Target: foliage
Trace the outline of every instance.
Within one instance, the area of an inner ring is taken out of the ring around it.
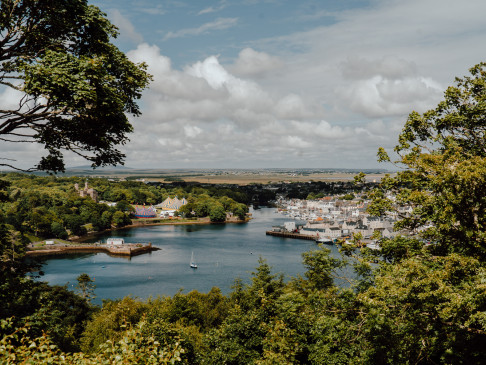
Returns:
[[[410,215],[403,215],[396,228],[410,230],[435,243],[434,252],[442,255],[452,252],[456,252],[486,258],[486,234],[484,228],[486,224],[486,151],[485,144],[486,116],[486,63],[480,63],[470,69],[470,76],[456,79],[456,85],[448,88],[444,95],[444,99],[436,108],[421,115],[415,112],[411,112],[399,138],[399,144],[394,148],[399,156],[398,165],[407,169],[385,179],[381,185],[381,190],[374,193],[375,200],[371,210],[379,215],[409,204],[414,209]],[[391,160],[382,148],[379,152],[380,160],[387,161]],[[390,199],[395,199],[395,204]]]
[[[86,0],[74,0],[69,2],[54,0],[45,1],[27,0],[20,1],[6,0],[0,3],[0,27],[1,41],[0,62],[1,84],[18,92],[19,104],[10,109],[6,105],[0,112],[1,127],[0,132],[6,142],[40,143],[48,152],[32,170],[64,171],[63,150],[71,151],[89,160],[93,167],[122,162],[124,155],[114,147],[127,142],[127,134],[133,130],[125,113],[136,116],[140,114],[136,101],[150,79],[144,64],[135,65],[110,42],[110,38],[117,36],[116,29],[98,8],[87,4]],[[3,162],[3,166],[16,167]]]
[[[122,338],[118,341],[110,340],[100,346],[97,353],[88,355],[81,352],[71,353],[61,352],[46,334],[32,339],[28,336],[29,332],[29,326],[16,328],[0,340],[0,361],[4,364],[33,363],[38,364],[118,364],[173,364],[181,360],[180,356],[185,352],[178,341],[174,345],[162,347],[153,337],[143,335],[144,322],[140,322],[137,326],[124,330]],[[11,329],[13,325],[7,320],[2,320],[2,329]]]
[[[94,283],[94,279],[90,279],[92,278],[87,274],[85,273],[81,273],[77,278],[78,283],[77,288],[78,291],[80,296],[84,299],[86,299],[89,303],[93,298],[94,300],[95,296],[94,291],[96,286]]]
[[[2,283],[0,287],[0,299],[3,303],[0,313],[0,319],[12,318],[15,325],[20,327],[29,322],[31,337],[41,336],[43,332],[48,332],[53,342],[59,347],[65,351],[79,350],[79,341],[85,325],[93,310],[86,300],[76,295],[63,286],[50,286],[44,283],[35,282],[29,279],[2,273]],[[7,335],[2,329],[1,335]]]
[[[209,215],[211,222],[224,222],[226,219],[226,212],[222,204],[217,204],[213,206],[210,209]]]
[[[341,261],[337,259],[330,257],[330,250],[321,244],[320,244],[318,250],[310,251],[302,254],[304,266],[307,268],[305,275],[308,279],[307,284],[311,287],[320,290],[326,289],[332,287],[334,283],[332,272],[342,266]]]

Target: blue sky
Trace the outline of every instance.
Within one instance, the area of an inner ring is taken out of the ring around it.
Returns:
[[[469,68],[485,59],[484,46],[486,42],[486,2],[482,0],[417,0],[319,1],[239,0],[199,1],[177,0],[98,0],[91,3],[101,8],[119,29],[120,35],[114,42],[136,62],[146,62],[154,79],[141,100],[143,116],[131,119],[134,129],[130,143],[121,149],[127,154],[126,165],[130,167],[163,168],[257,168],[261,167],[370,168],[377,167],[394,168],[376,163],[376,150],[381,146],[391,151],[408,114],[413,110],[422,112],[435,107],[442,98],[445,88],[453,83],[455,77],[467,75]],[[27,163],[40,154],[33,145],[26,150],[14,152]],[[67,163],[72,166],[86,164],[71,157]]]

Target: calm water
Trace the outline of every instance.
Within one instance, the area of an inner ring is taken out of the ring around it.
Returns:
[[[99,236],[92,241],[105,240],[109,237],[123,237],[127,243],[150,242],[161,250],[127,259],[112,257],[102,253],[94,254],[66,256],[62,258],[46,260],[43,269],[45,273],[41,280],[60,285],[67,284],[71,288],[77,284],[76,279],[79,274],[86,273],[95,278],[97,303],[101,303],[101,299],[115,299],[130,295],[143,299],[165,295],[173,295],[181,289],[186,293],[194,289],[206,293],[214,286],[219,287],[225,294],[231,291],[231,286],[237,276],[249,283],[251,273],[258,265],[259,256],[266,259],[274,273],[283,273],[287,279],[305,271],[300,254],[317,247],[313,241],[280,238],[264,235],[273,226],[289,220],[268,207],[253,211],[253,220],[246,224],[155,226],[120,230]],[[189,265],[192,251],[199,269],[191,269]]]

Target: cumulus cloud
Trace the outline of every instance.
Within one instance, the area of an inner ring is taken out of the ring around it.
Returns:
[[[288,32],[284,35],[263,39],[256,39],[254,33],[236,34],[236,26],[250,19],[242,13],[222,18],[189,28],[173,30],[154,42],[177,38],[194,36],[219,31],[221,36],[229,35],[219,50],[217,43],[195,45],[191,50],[191,58],[204,54],[184,68],[156,45],[142,44],[128,54],[133,61],[147,63],[154,80],[141,101],[143,117],[130,119],[135,129],[130,143],[123,147],[127,157],[127,165],[167,167],[317,166],[330,167],[375,166],[377,146],[390,147],[394,145],[408,113],[433,108],[442,97],[443,90],[454,81],[454,76],[464,75],[469,67],[485,58],[481,46],[486,29],[483,0],[461,2],[444,0],[438,8],[436,0],[385,1],[377,0],[367,6],[332,13],[316,12],[306,20],[306,31]],[[193,10],[192,15],[210,16],[225,5],[223,0],[219,5]],[[136,31],[119,14],[127,35],[132,33],[132,41],[137,41]],[[316,18],[332,16],[333,22],[317,25]]]
[[[264,52],[260,52],[256,51],[251,48],[246,48],[241,50],[236,60],[232,66],[230,66],[231,71],[238,75],[245,76],[259,76],[268,72],[277,70],[283,67],[283,62],[278,57],[272,56]]]
[[[133,120],[135,132],[127,148],[137,153],[127,153],[129,166],[131,158],[157,160],[165,166],[175,167],[181,165],[195,167],[208,166],[218,167],[271,166],[281,164],[291,167],[293,159],[322,163],[328,166],[347,167],[332,160],[337,153],[352,159],[357,150],[366,145],[367,151],[359,151],[359,156],[367,155],[371,159],[375,158],[376,148],[371,147],[379,141],[389,141],[396,131],[385,121],[344,126],[323,119],[323,111],[298,94],[281,92],[266,88],[264,84],[235,75],[221,64],[217,56],[211,56],[187,66],[182,70],[173,69],[170,58],[162,54],[158,47],[144,44],[128,54],[133,61],[145,60],[155,79],[144,97],[143,122],[137,119]],[[234,161],[239,161],[237,166]]]
[[[421,76],[413,77],[406,77],[399,79],[389,79],[383,76],[378,75],[364,80],[359,80],[345,86],[338,87],[337,92],[341,98],[341,102],[346,104],[352,110],[371,118],[401,115],[405,115],[414,110],[422,113],[438,102],[443,94],[443,90],[438,83],[429,78],[425,78]]]
[[[216,30],[224,30],[236,26],[239,18],[219,18],[214,21],[206,23],[196,28],[186,28],[173,32],[169,32],[165,35],[164,40],[189,36],[194,36],[207,33]]]

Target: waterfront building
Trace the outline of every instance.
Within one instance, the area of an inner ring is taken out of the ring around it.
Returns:
[[[395,232],[394,227],[397,217],[393,216],[385,218],[370,216],[366,211],[369,201],[356,199],[352,201],[347,201],[336,199],[329,197],[318,200],[307,200],[291,199],[287,200],[280,197],[278,202],[281,207],[285,207],[285,213],[290,217],[297,219],[304,219],[308,221],[300,228],[300,233],[304,235],[314,235],[318,234],[334,239],[346,236],[351,236],[355,233],[361,233],[365,238],[369,238],[375,231],[379,231],[382,237],[392,237],[398,234],[408,234],[411,232]],[[412,208],[408,206],[404,207],[400,207],[400,212],[406,215],[410,214]]]
[[[112,237],[107,239],[107,245],[120,245],[124,244],[124,239],[122,238],[118,238]]]

